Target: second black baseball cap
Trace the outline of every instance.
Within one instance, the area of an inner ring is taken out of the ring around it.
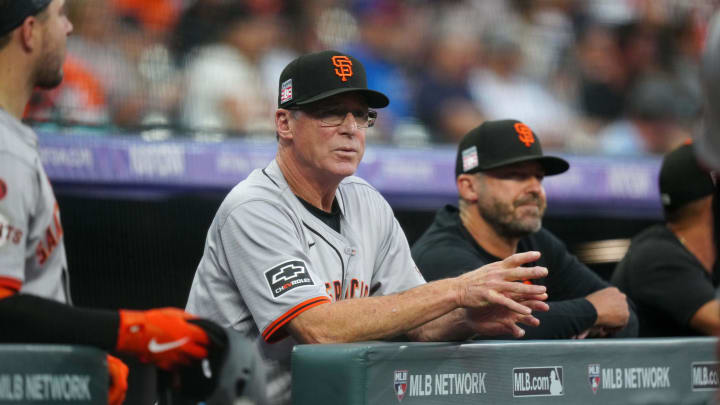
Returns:
[[[285,108],[307,104],[342,93],[355,92],[362,94],[371,108],[382,108],[389,104],[389,98],[382,93],[368,88],[365,70],[362,64],[354,57],[332,50],[303,55],[289,63],[280,75],[278,101],[278,108]]]
[[[543,166],[546,175],[553,175],[563,173],[569,169],[569,163],[562,158],[544,155],[539,139],[528,126],[518,120],[497,120],[495,121],[487,121],[467,133],[460,142],[458,149],[456,161],[456,176],[466,173],[475,173],[511,164],[529,161],[537,161]]]
[[[663,207],[667,210],[673,210],[694,201],[715,193],[715,186],[711,172],[706,169],[699,164],[694,152],[693,144],[686,144],[668,153],[663,160],[659,175],[659,190]]]

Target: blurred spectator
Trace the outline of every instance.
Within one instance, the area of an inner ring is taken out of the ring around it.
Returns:
[[[104,1],[75,0],[69,4],[75,27],[74,34],[68,38],[68,54],[84,65],[88,71],[105,89],[107,114],[102,116],[108,120],[85,122],[90,124],[103,125],[112,124],[122,127],[134,127],[139,124],[145,107],[142,78],[129,54],[143,43],[144,35],[137,23],[129,19],[120,22],[109,3]],[[60,106],[60,110],[67,110],[67,107]]]
[[[412,101],[413,88],[409,79],[408,62],[414,56],[412,47],[407,47],[409,36],[408,11],[401,1],[367,1],[359,8],[358,15],[359,40],[348,46],[346,51],[362,61],[366,71],[368,86],[384,93],[392,100],[391,104],[383,110],[374,128],[374,132],[379,132],[381,139],[390,140],[396,125],[414,115]]]
[[[191,51],[200,46],[217,41],[218,32],[221,27],[218,22],[224,9],[222,6],[226,0],[195,0],[182,13],[170,36],[169,43],[170,50],[173,54],[176,63],[180,66],[185,63],[188,55]]]
[[[621,53],[616,34],[608,27],[600,25],[591,25],[581,32],[576,52],[579,72],[578,82],[579,102],[580,111],[589,118],[602,122],[606,122],[619,117],[622,113],[624,106],[625,91],[628,83],[628,77],[621,58]]]
[[[543,135],[544,143],[550,148],[560,148],[564,143],[564,138],[573,124],[572,112],[538,82],[531,79],[520,72],[522,64],[522,54],[518,39],[514,38],[513,33],[505,31],[500,27],[496,27],[484,42],[486,59],[484,66],[473,71],[470,81],[470,87],[479,109],[490,120],[512,117],[525,122]]]
[[[426,71],[422,72],[419,78],[419,89],[415,99],[418,116],[428,128],[433,137],[433,141],[456,143],[471,129],[479,122],[483,121],[483,117],[476,107],[472,99],[468,83],[468,75],[472,68],[476,65],[479,52],[479,44],[476,38],[457,32],[444,32],[437,35],[431,43],[426,59],[428,63]]]
[[[578,11],[581,3],[573,0],[512,0],[517,15],[509,21],[494,21],[495,29],[507,29],[515,33],[514,37],[521,52],[523,60],[520,72],[526,76],[541,83],[549,84],[560,69],[563,55],[572,44],[574,39],[572,21]]]
[[[660,44],[660,30],[658,26],[642,21],[633,21],[616,28],[617,35],[621,58],[621,62],[625,68],[627,77],[631,85],[635,83],[637,79],[652,74],[656,74],[664,71],[661,56],[663,50]]]
[[[178,17],[180,10],[180,1],[176,0],[111,0],[112,4],[119,14],[136,18],[143,26],[144,30],[159,33],[163,33],[169,30],[175,23]]]
[[[485,117],[490,119],[511,116],[524,120],[543,134],[547,148],[571,152],[596,152],[598,143],[610,133],[626,132],[625,141],[645,138],[630,124],[630,94],[647,75],[663,75],[692,100],[700,99],[699,60],[713,0],[615,0],[593,1],[557,0],[455,0],[435,2],[427,0],[352,0],[341,2],[334,0],[66,0],[77,30],[69,39],[70,71],[81,72],[56,92],[35,98],[28,118],[136,131],[153,122],[180,129],[232,132],[272,133],[272,107],[277,101],[275,77],[297,53],[325,49],[345,50],[365,60],[369,85],[390,94],[393,101],[368,134],[368,140],[413,145],[435,142],[454,142]],[[686,132],[696,118],[693,114],[682,119],[681,132]],[[654,127],[655,137],[664,138],[668,125]],[[649,150],[663,150],[666,146],[648,145]],[[645,150],[645,146],[635,144],[631,151]]]
[[[627,117],[616,121],[599,132],[597,136],[599,152],[610,155],[628,155],[663,154],[677,147],[690,137],[690,129],[687,123],[699,113],[698,101],[694,100],[675,83],[671,78],[664,76],[652,76],[643,79],[633,88],[629,96]]]
[[[276,21],[270,16],[252,16],[243,5],[232,4],[224,7],[221,20],[216,22],[220,25],[219,42],[200,48],[192,57],[187,68],[187,88],[182,116],[183,126],[193,131],[229,131],[233,133],[253,133],[272,135],[274,126],[273,113],[277,101],[275,85],[270,86],[269,81],[263,78],[272,74],[263,75],[263,66],[270,71],[286,58],[280,57],[268,67],[265,63],[270,51],[274,45],[277,37]]]
[[[678,80],[679,84],[685,88],[693,98],[699,100],[703,97],[699,79],[700,75],[700,61],[704,43],[705,27],[697,14],[688,11],[679,18],[676,24],[668,28],[669,35],[665,45],[671,49],[667,52],[668,64],[672,72]]]
[[[64,76],[62,85],[50,91],[35,91],[32,96],[24,115],[37,122],[59,121],[65,124],[104,123],[108,121],[108,113],[105,95],[105,89],[97,78],[78,60],[70,55],[68,55],[63,65]]]

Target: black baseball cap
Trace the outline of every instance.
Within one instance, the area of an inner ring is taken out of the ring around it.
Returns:
[[[475,173],[511,164],[529,161],[538,161],[544,169],[546,175],[554,175],[562,173],[569,169],[569,163],[562,158],[543,155],[541,144],[534,132],[526,125],[518,120],[504,120],[486,121],[466,134],[460,142],[457,153],[456,168],[456,176],[466,173]]]
[[[679,147],[666,155],[663,160],[659,176],[659,188],[662,205],[667,210],[674,210],[694,201],[715,193],[715,186],[711,172],[700,165],[694,153],[694,145],[686,144]]]
[[[365,70],[362,64],[354,57],[333,50],[329,50],[300,56],[288,64],[280,75],[278,101],[278,108],[286,108],[308,104],[335,95],[350,92],[356,92],[364,96],[370,108],[381,108],[390,104],[387,96],[380,92],[368,89]]]
[[[3,7],[0,11],[0,35],[3,35],[20,26],[27,17],[37,14],[50,4],[52,0],[12,0],[3,2]]]

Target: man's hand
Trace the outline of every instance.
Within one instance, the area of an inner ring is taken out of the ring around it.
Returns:
[[[110,384],[108,392],[108,405],[122,405],[125,399],[128,385],[127,384],[127,378],[130,371],[123,361],[115,357],[108,354],[106,357],[107,361],[108,371],[110,379]]]
[[[626,295],[620,291],[615,287],[608,287],[590,294],[585,298],[595,307],[597,314],[596,327],[601,327],[596,329],[594,334],[592,330],[590,336],[604,336],[623,328],[629,321],[630,313],[627,302]]]
[[[525,252],[523,253],[515,254],[501,261],[488,264],[480,268],[462,275],[457,278],[459,290],[458,297],[458,303],[459,307],[480,309],[490,305],[498,305],[523,316],[527,316],[531,314],[533,308],[521,303],[542,301],[547,299],[545,286],[526,284],[517,281],[535,279],[545,277],[549,271],[543,267],[521,267],[525,264],[538,260],[540,256],[540,252]]]
[[[491,305],[481,308],[470,308],[466,309],[468,326],[478,334],[484,336],[506,335],[510,334],[517,338],[523,337],[526,331],[517,325],[519,323],[534,327],[540,324],[539,320],[531,315],[523,315],[510,310],[504,306],[496,305]],[[544,302],[536,300],[522,302],[522,305],[527,306],[536,311],[545,311],[549,310],[549,306]]]
[[[188,364],[193,360],[201,359],[207,356],[208,336],[201,328],[186,321],[195,317],[177,308],[164,308],[145,311],[120,310],[120,325],[118,333],[117,348],[119,352],[135,355],[143,362],[149,362],[164,370],[172,370],[179,366]]]

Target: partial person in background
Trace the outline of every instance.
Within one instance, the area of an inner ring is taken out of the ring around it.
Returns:
[[[570,165],[561,158],[543,155],[540,141],[531,129],[522,122],[514,120],[487,121],[469,132],[459,144],[456,163],[456,182],[460,199],[458,208],[448,205],[439,210],[431,226],[412,247],[413,258],[427,281],[459,276],[480,266],[508,257],[519,252],[537,251],[542,254],[535,262],[527,264],[547,267],[549,276],[532,282],[547,287],[549,311],[535,315],[541,322],[539,327],[529,329],[523,338],[532,339],[602,337],[610,336],[627,337],[637,335],[637,320],[624,294],[604,281],[576,258],[556,236],[542,227],[542,220],[546,207],[546,197],[542,182],[545,175],[556,175],[567,171]]]
[[[702,130],[698,131],[696,139],[698,156],[706,163],[716,170],[720,170],[720,12],[716,12],[713,16],[703,52],[701,67],[701,84],[704,98]]]
[[[390,207],[378,191],[354,174],[364,154],[366,129],[373,126],[377,113],[371,108],[383,108],[390,102],[384,94],[368,89],[363,65],[353,57],[333,50],[303,55],[288,64],[280,76],[278,106],[275,117],[278,144],[276,157],[267,167],[255,170],[229,193],[220,207],[208,231],[204,252],[193,281],[187,305],[189,311],[208,317],[255,340],[271,369],[267,391],[274,403],[290,403],[290,354],[295,344],[340,343],[382,339],[407,339],[419,341],[463,340],[473,335],[524,334],[517,324],[538,325],[530,310],[546,310],[544,286],[526,285],[516,280],[546,276],[546,268],[519,266],[538,257],[537,251],[518,254],[455,278],[426,283],[413,262],[407,240]]]
[[[718,258],[718,240],[714,230],[713,204],[717,190],[715,175],[701,166],[696,159],[692,145],[683,145],[670,153],[664,158],[659,177],[660,196],[665,215],[666,223],[650,227],[633,238],[629,250],[614,272],[612,279],[636,304],[640,323],[640,337],[709,335],[716,334],[720,326],[720,305],[716,296],[716,289],[720,283],[720,262]]]
[[[428,63],[423,75],[418,78],[419,83],[415,101],[415,106],[418,118],[427,126],[434,142],[447,143],[455,143],[483,117],[471,97],[469,85],[469,73],[476,64],[479,53],[479,44],[477,39],[470,34],[449,30],[450,31],[437,33],[430,43],[427,58]]]
[[[109,0],[119,15],[132,16],[140,21],[145,31],[152,35],[165,35],[176,23],[179,18],[181,2],[174,0],[155,0],[151,1],[143,0]]]
[[[469,80],[471,94],[479,109],[488,120],[495,120],[510,116],[516,117],[544,134],[545,148],[558,149],[563,147],[570,128],[574,127],[572,111],[550,92],[541,82],[532,79],[522,71],[524,55],[521,51],[520,40],[515,33],[506,28],[494,27],[493,31],[485,36],[483,65],[473,70]]]
[[[377,2],[362,3],[357,7],[359,36],[357,41],[348,47],[348,52],[363,61],[367,74],[368,86],[379,90],[388,95],[392,102],[383,112],[382,119],[375,124],[375,132],[379,132],[377,141],[393,141],[392,136],[396,126],[414,117],[413,95],[414,91],[407,64],[413,59],[413,36],[420,34],[409,35],[408,31],[412,29],[412,24],[408,21],[413,17],[405,4],[400,1]]]
[[[163,369],[175,369],[208,355],[208,336],[202,328],[191,323],[191,315],[179,309],[169,308],[144,311],[119,310],[109,311],[77,308],[70,306],[69,277],[59,206],[38,154],[38,138],[32,130],[21,122],[23,112],[34,88],[52,89],[62,82],[67,37],[73,28],[67,16],[64,0],[36,0],[32,1],[0,0],[0,148],[0,343],[47,343],[91,345],[104,350],[135,356],[144,362],[150,362]],[[124,400],[128,368],[118,359],[108,355],[108,368],[113,382],[108,398],[110,404],[120,404]]]
[[[66,120],[73,124],[112,125],[123,128],[135,128],[141,121],[144,110],[147,106],[147,98],[144,91],[147,84],[138,70],[137,61],[134,57],[146,37],[139,24],[136,20],[123,21],[115,14],[115,10],[109,1],[95,2],[71,0],[68,4],[68,11],[75,25],[73,36],[68,39],[68,53],[76,63],[81,65],[102,86],[104,105],[97,105],[81,95],[66,94],[65,85],[58,89],[59,96],[53,101],[57,116],[55,120]],[[83,88],[84,82],[80,79],[73,87],[81,91],[89,92]],[[98,110],[93,116],[88,113]],[[90,80],[87,86],[92,86]]]
[[[676,148],[690,137],[690,128],[694,119],[699,116],[699,102],[695,99],[670,76],[654,75],[640,79],[630,92],[626,104],[626,112],[623,118],[611,123],[596,134],[597,143],[594,150],[602,154],[616,156],[662,155]]]
[[[628,86],[628,80],[627,73],[622,60],[616,32],[609,27],[601,24],[591,24],[581,29],[577,37],[577,43],[573,51],[577,71],[577,102],[581,115],[592,123],[588,124],[594,129],[620,117],[624,109],[625,97]]]
[[[263,59],[276,41],[277,30],[271,17],[251,14],[245,6],[234,2],[222,6],[221,18],[217,21],[218,41],[199,48],[191,57],[187,66],[187,89],[182,110],[182,123],[185,128],[191,131],[227,132],[240,135],[259,134],[269,137],[273,136],[272,104],[275,91],[272,87],[268,87],[262,72]]]
[[[169,35],[168,41],[169,48],[172,54],[177,67],[183,67],[188,57],[196,48],[204,46],[209,43],[217,41],[220,28],[218,22],[222,16],[224,0],[193,0],[181,13],[177,22]]]

